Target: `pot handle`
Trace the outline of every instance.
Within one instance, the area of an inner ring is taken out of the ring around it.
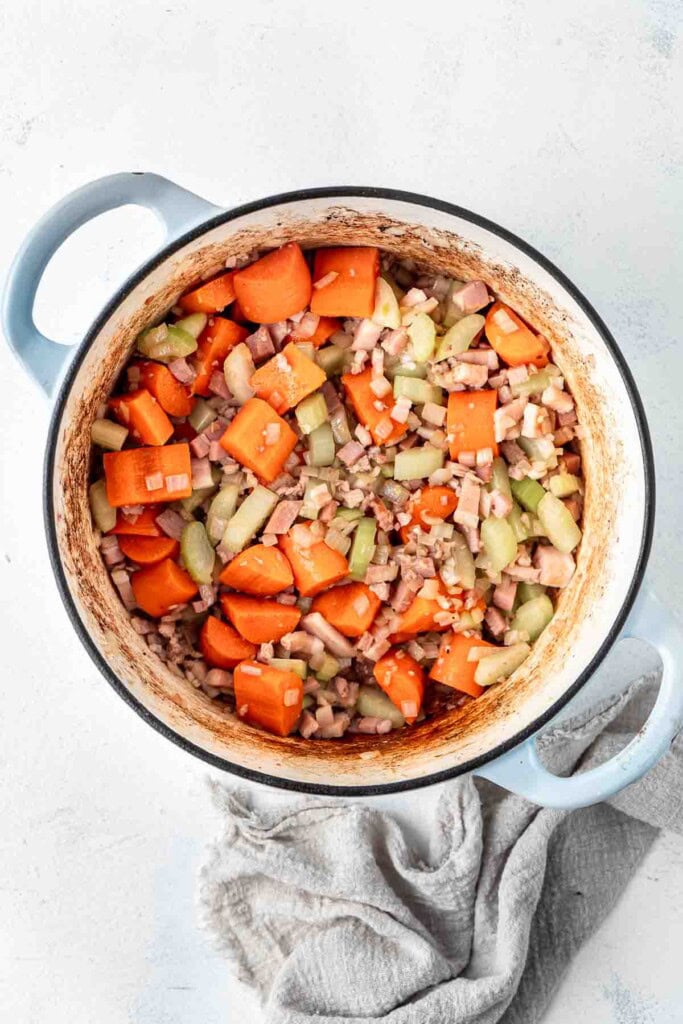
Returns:
[[[619,638],[632,637],[645,640],[658,649],[663,665],[662,679],[656,702],[645,725],[623,750],[606,762],[585,772],[569,777],[559,777],[549,771],[540,763],[535,736],[490,763],[476,769],[474,773],[541,806],[565,809],[579,808],[605,800],[640,778],[667,752],[671,742],[683,724],[683,668],[680,661],[683,648],[683,632],[673,616],[648,588],[643,588]]]
[[[60,344],[44,336],[34,324],[33,311],[37,288],[50,259],[71,234],[88,221],[107,211],[129,204],[146,207],[155,213],[166,229],[166,243],[202,221],[220,212],[219,208],[161,176],[140,172],[125,172],[104,177],[89,183],[66,196],[46,213],[27,236],[10,269],[4,290],[2,315],[4,332],[10,347],[29,374],[50,398],[54,393],[58,381],[77,347]]]

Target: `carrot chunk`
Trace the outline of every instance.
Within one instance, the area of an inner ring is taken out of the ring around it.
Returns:
[[[401,649],[386,653],[374,666],[374,675],[380,687],[400,710],[410,725],[415,721],[421,708],[424,694],[424,673],[418,662]]]
[[[296,445],[297,436],[284,419],[279,416],[268,403],[258,398],[254,398],[247,401],[226,429],[220,440],[220,444],[231,456],[254,472],[266,483],[273,481],[282,471],[284,464]]]
[[[232,668],[244,659],[256,657],[256,647],[239,635],[233,627],[221,621],[214,616],[209,616],[205,621],[200,632],[200,648],[205,659],[212,666],[225,669]]]
[[[547,366],[550,347],[545,338],[536,334],[528,327],[517,313],[508,306],[498,301],[492,305],[485,318],[485,334],[491,346],[501,359],[510,366],[529,364],[539,367]]]
[[[119,422],[128,427],[133,437],[149,445],[163,445],[172,436],[174,427],[164,410],[148,390],[142,388],[133,392],[111,398],[108,404]]]
[[[482,390],[480,391],[452,392],[449,396],[447,411],[447,429],[451,459],[456,460],[462,451],[470,452],[491,447],[494,455],[498,455],[498,447],[495,440],[494,417],[498,393],[494,390]]]
[[[424,531],[428,533],[433,520],[446,520],[457,508],[458,500],[456,494],[451,488],[443,486],[427,486],[422,489],[418,497],[411,501],[408,510],[412,516],[411,522],[400,529],[400,535],[405,544],[410,538],[410,530],[417,525],[421,526]]]
[[[102,456],[109,504],[114,507],[141,504],[148,504],[179,500],[192,494],[190,450],[186,442],[158,447],[146,447],[106,453]]]
[[[281,414],[291,409],[309,394],[321,387],[327,378],[324,371],[305,355],[296,344],[291,343],[256,370],[250,379],[250,385],[259,397],[269,402],[276,411]]]
[[[160,363],[147,361],[132,364],[140,372],[140,384],[149,391],[166,413],[175,417],[185,417],[191,413],[194,403],[188,389],[174,377],[168,367]]]
[[[495,645],[483,640],[480,636],[466,636],[462,634],[450,633],[442,642],[439,654],[431,669],[430,678],[467,694],[472,697],[478,697],[484,692],[484,688],[478,685],[474,679],[477,665],[477,661],[468,661],[469,651],[474,647],[482,647],[498,649]]]
[[[311,544],[306,542],[311,539],[306,526],[298,525],[279,538],[279,544],[291,565],[296,587],[302,597],[312,597],[348,576],[348,563],[346,558],[338,551],[330,547],[323,541],[315,541]]]
[[[245,315],[251,322],[268,324],[283,320],[307,308],[311,297],[311,275],[300,246],[296,243],[288,243],[235,273],[234,282],[236,296]]]
[[[222,370],[224,360],[232,348],[247,337],[248,331],[242,326],[230,320],[220,317],[211,317],[198,339],[198,347],[193,359],[193,365],[197,371],[197,375],[191,386],[193,394],[205,396],[210,395],[209,384],[213,371]]]
[[[159,506],[147,506],[137,517],[134,522],[127,520],[120,512],[117,516],[117,524],[108,533],[116,535],[128,535],[142,537],[152,537],[159,538],[164,536],[164,532],[156,522],[156,518],[164,510]]]
[[[369,629],[381,605],[381,601],[367,585],[361,582],[353,582],[339,587],[335,587],[316,597],[311,606],[311,612],[319,612],[333,626],[345,636],[352,638],[359,637]]]
[[[281,604],[277,601],[235,594],[225,594],[220,599],[223,610],[242,637],[253,643],[259,644],[279,641],[285,634],[295,629],[301,617],[301,611],[295,606]]]
[[[286,736],[291,733],[301,714],[303,695],[303,680],[295,673],[281,670],[255,661],[245,660],[236,666],[233,677],[237,715],[249,723],[263,728],[270,732],[280,736]]]
[[[158,563],[139,570],[131,575],[131,585],[135,599],[139,607],[152,617],[159,618],[168,612],[173,606],[187,603],[198,591],[197,585],[188,574],[169,558]]]
[[[338,275],[320,288],[314,288],[311,303],[311,311],[322,316],[359,317],[370,317],[374,311],[376,282],[379,272],[379,249],[372,247],[341,247],[316,250],[313,279],[314,283],[324,281],[328,274]]]
[[[179,304],[186,313],[201,313],[210,314],[219,312],[235,300],[235,292],[233,280],[235,272],[231,271],[220,275],[202,284],[180,298]]]
[[[292,341],[304,341],[312,344],[317,348],[321,347],[333,334],[341,329],[341,323],[338,318],[321,316],[314,334],[308,337],[298,337],[296,327],[290,336]]]
[[[407,428],[405,424],[399,423],[391,419],[390,412],[394,404],[392,395],[388,400],[377,397],[371,389],[372,373],[371,367],[358,374],[344,374],[341,379],[348,399],[352,406],[358,421],[369,430],[376,445],[394,445],[406,432]]]
[[[433,631],[440,632],[448,629],[448,625],[442,625],[434,618],[437,614],[442,613],[446,610],[436,598],[422,597],[418,595],[413,600],[409,607],[399,615],[395,625],[395,631],[391,638],[392,642],[403,642],[410,639],[420,633]],[[439,592],[442,597],[446,595],[445,589],[439,585]]]
[[[285,556],[277,547],[256,544],[239,553],[222,571],[219,577],[220,582],[238,591],[257,596],[270,596],[281,592],[293,584],[293,576],[291,568]]]
[[[119,547],[126,558],[141,565],[152,565],[167,558],[176,559],[180,551],[180,544],[171,537],[150,537],[134,536],[122,536],[119,542]]]

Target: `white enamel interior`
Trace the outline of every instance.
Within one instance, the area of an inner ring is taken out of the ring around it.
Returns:
[[[461,217],[412,202],[373,198],[346,197],[303,199],[261,209],[224,223],[188,243],[151,271],[123,299],[98,332],[75,377],[59,423],[55,469],[55,505],[61,561],[78,614],[101,654],[132,696],[160,722],[202,750],[247,769],[298,783],[353,786],[394,783],[457,767],[510,741],[546,713],[588,667],[620,612],[636,570],[644,528],[645,474],[637,421],[622,376],[605,342],[576,301],[536,260],[496,234]],[[87,470],[80,434],[117,375],[140,327],[160,317],[198,272],[214,272],[235,247],[244,249],[246,236],[274,247],[293,233],[305,244],[340,241],[363,243],[381,241],[390,247],[406,244],[466,277],[482,274],[492,288],[546,334],[574,392],[585,431],[583,450],[587,481],[586,532],[575,579],[563,597],[555,620],[536,646],[528,664],[482,699],[482,712],[450,727],[384,743],[361,743],[346,749],[332,743],[313,743],[272,740],[233,720],[225,728],[218,720],[227,713],[160,666],[128,625],[87,533],[87,509],[84,505]]]

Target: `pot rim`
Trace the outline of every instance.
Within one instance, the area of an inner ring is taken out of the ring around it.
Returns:
[[[652,442],[642,400],[627,362],[610,331],[590,302],[575,284],[544,255],[512,232],[487,218],[451,203],[417,193],[389,188],[358,186],[341,186],[304,189],[280,193],[230,208],[210,218],[168,243],[125,280],[99,314],[84,337],[62,380],[49,425],[43,475],[43,513],[50,561],[64,606],[78,637],[100,672],[122,699],[158,732],[184,750],[214,767],[243,778],[279,789],[310,794],[346,797],[369,796],[410,791],[443,782],[476,770],[524,742],[550,721],[580,690],[602,662],[618,638],[640,588],[652,545],[655,509],[655,475]],[[113,671],[88,632],[72,597],[60,557],[55,523],[52,511],[54,504],[54,471],[59,423],[74,380],[91,344],[129,292],[178,250],[214,228],[243,216],[277,205],[314,199],[342,199],[346,197],[376,198],[407,203],[437,210],[469,222],[496,235],[538,263],[575,301],[607,347],[623,380],[637,424],[644,470],[644,521],[636,567],[622,606],[591,661],[570,687],[536,719],[518,733],[487,752],[457,766],[412,779],[371,785],[337,786],[291,780],[246,768],[205,750],[168,726],[136,699]]]

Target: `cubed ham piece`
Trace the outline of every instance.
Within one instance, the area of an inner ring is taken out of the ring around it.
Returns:
[[[463,385],[473,388],[482,388],[488,383],[488,369],[486,365],[474,365],[462,362],[458,362],[452,371],[452,379],[454,383]]]
[[[318,612],[313,612],[304,617],[301,621],[301,625],[306,632],[320,639],[327,650],[333,655],[352,658],[356,652],[354,646]]]
[[[506,441],[501,444],[501,450],[504,457],[510,465],[514,465],[525,459],[526,461],[526,455],[522,448],[514,441]]]
[[[192,482],[192,489],[196,490],[213,486],[213,480],[210,459],[206,458],[191,458]]]
[[[304,709],[299,726],[299,734],[305,739],[309,738],[321,728],[314,716],[308,709]]]
[[[566,452],[561,458],[560,462],[565,472],[575,475],[579,473],[581,469],[581,457],[577,454],[570,452]]]
[[[489,348],[481,348],[466,351],[455,356],[456,362],[477,365],[487,367],[488,370],[496,370],[500,367],[496,352]]]
[[[168,363],[168,369],[179,382],[185,384],[191,384],[197,375],[193,367],[189,364],[185,358],[178,358]]]
[[[351,347],[353,351],[371,351],[378,341],[382,332],[383,328],[370,319],[365,318],[359,322],[354,334],[354,339]]]
[[[336,453],[338,458],[348,467],[352,466],[356,462],[365,454],[365,448],[357,441],[351,440],[341,447]]]
[[[479,520],[480,486],[471,476],[467,476],[463,480],[458,506],[453,514],[453,521],[470,528],[477,528]]]
[[[530,438],[540,438],[546,435],[550,430],[550,423],[547,410],[529,401],[524,410],[523,419],[521,432],[523,437]]]
[[[542,585],[561,588],[567,587],[574,573],[576,567],[572,555],[563,553],[549,545],[541,545],[537,548],[534,558],[534,565],[539,572],[538,580]]]
[[[276,350],[270,330],[265,325],[261,325],[255,332],[246,338],[246,343],[249,348],[252,357],[255,363],[268,358],[274,355]]]
[[[210,391],[215,395],[227,401],[232,398],[231,392],[228,388],[223,371],[215,370],[211,375],[208,386]]]
[[[571,396],[554,385],[550,385],[542,392],[541,399],[543,404],[558,413],[568,413],[572,411],[574,407],[574,402]]]
[[[278,504],[264,528],[264,533],[281,534],[287,533],[296,520],[302,505],[302,501],[287,501],[282,501]]]
[[[166,535],[176,540],[180,540],[184,528],[186,524],[184,520],[179,513],[172,509],[166,509],[156,517],[156,523]]]
[[[517,589],[518,583],[509,577],[504,575],[500,584],[495,587],[493,594],[493,604],[502,611],[511,612],[513,607]]]
[[[451,302],[456,309],[460,312],[463,317],[474,313],[488,305],[490,301],[487,286],[481,281],[470,281],[462,288],[452,294]]]
[[[513,506],[513,502],[510,496],[496,489],[490,492],[490,512],[497,518],[506,518],[509,514]]]
[[[485,614],[485,621],[492,635],[497,639],[501,638],[504,634],[507,628],[507,621],[498,608],[490,605]]]
[[[399,355],[406,347],[408,340],[408,335],[406,329],[401,327],[401,328],[392,329],[384,338],[381,343],[381,346],[388,355]]]
[[[510,367],[507,371],[507,376],[508,384],[512,387],[518,384],[520,384],[527,380],[529,376],[526,365],[515,367]]]
[[[207,437],[203,434],[199,434],[190,442],[190,446],[192,453],[197,459],[201,459],[207,456],[211,447],[211,443]]]

